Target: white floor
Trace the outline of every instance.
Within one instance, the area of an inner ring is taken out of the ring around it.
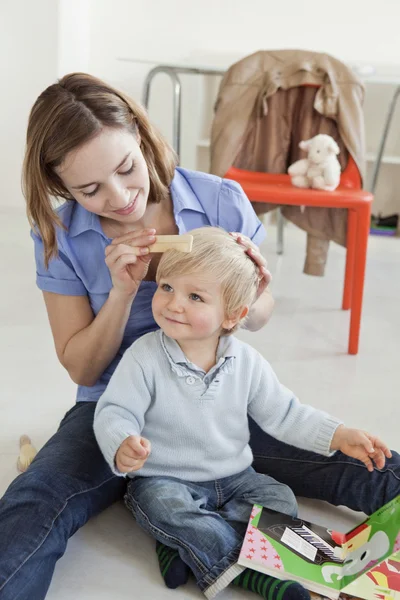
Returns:
[[[358,356],[346,355],[349,314],[340,310],[345,253],[343,249],[332,245],[325,278],[312,278],[302,274],[306,235],[293,227],[285,228],[285,255],[279,259],[275,252],[275,229],[270,227],[268,242],[262,247],[274,275],[273,292],[277,302],[274,316],[264,331],[252,334],[246,332],[241,335],[256,346],[270,361],[283,382],[297,393],[303,401],[334,413],[351,424],[377,432],[393,447],[398,447],[398,373],[400,362],[400,240],[371,237],[370,242],[360,352]],[[63,414],[73,402],[74,386],[57,361],[40,292],[36,289],[32,245],[23,211],[1,209],[2,231],[0,243],[0,268],[3,282],[0,300],[0,333],[2,394],[0,401],[1,420],[0,433],[0,494],[15,477],[19,435],[29,433],[38,449],[51,436]],[[189,599],[203,597],[192,583],[176,591],[166,590],[158,572],[152,540],[139,530],[122,505],[116,505],[87,525],[72,538],[65,556],[59,562],[48,596],[49,600],[66,600],[75,597],[84,600],[128,599],[139,595],[143,599]],[[361,517],[345,509],[333,509],[325,504],[301,500],[301,515],[331,523],[346,530]],[[229,589],[221,595],[221,600],[252,598],[252,594]]]

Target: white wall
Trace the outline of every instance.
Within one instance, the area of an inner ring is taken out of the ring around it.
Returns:
[[[91,36],[90,71],[122,88],[138,100],[142,97],[143,82],[147,72],[156,64],[167,62],[202,64],[226,67],[239,58],[259,49],[288,48],[301,48],[327,52],[352,65],[373,64],[382,72],[396,71],[400,74],[400,37],[398,33],[400,18],[400,0],[332,0],[325,2],[318,0],[250,0],[246,3],[241,0],[146,0],[95,0],[91,6]],[[209,118],[204,120],[204,84],[199,77],[181,76],[183,87],[183,111],[181,163],[190,168],[207,165],[207,151],[195,147],[198,140],[208,135]],[[366,106],[369,151],[374,151],[380,135],[391,89],[387,87],[369,90]],[[171,99],[170,82],[161,74],[154,83],[149,115],[171,141]],[[389,211],[393,189],[380,182],[379,195]],[[400,153],[399,135],[391,135],[387,153]],[[399,170],[398,167],[385,167],[382,177],[386,179]],[[400,130],[400,109],[393,131]],[[122,62],[117,58],[130,58],[134,62]]]
[[[29,111],[38,94],[55,79],[57,66],[57,3],[53,0],[14,0],[10,2],[3,0],[0,4],[0,70],[1,78],[0,113],[0,207],[22,207],[24,202],[21,191],[21,166],[25,142],[26,127]]]
[[[102,57],[109,63],[110,56],[129,56],[154,61],[167,60],[196,59],[205,56],[240,56],[258,49],[296,47],[329,52],[346,61],[372,61],[382,63],[397,63],[399,59],[398,25],[400,16],[400,3],[396,0],[331,0],[327,2],[319,0],[250,0],[246,3],[241,0],[170,0],[166,2],[162,0],[96,0],[92,5],[93,32],[101,33],[93,41],[93,56]]]
[[[88,71],[123,89],[140,101],[145,76],[151,67],[161,62],[178,62],[226,66],[248,53],[264,48],[296,47],[328,52],[345,61],[388,65],[400,69],[400,38],[397,31],[400,18],[400,0],[340,0],[325,2],[318,0],[250,0],[246,3],[241,0],[46,0],[14,0],[10,3],[3,0],[0,4],[0,59],[3,88],[0,98],[0,133],[2,141],[0,166],[1,188],[0,205],[21,203],[20,170],[28,112],[38,93],[58,76],[74,70]],[[195,168],[199,159],[196,146],[197,139],[207,137],[210,113],[205,119],[204,82],[200,77],[184,76],[183,83],[182,165]],[[171,140],[171,101],[170,84],[164,76],[159,76],[154,84],[150,108],[151,117],[167,137]],[[384,113],[381,109],[371,139],[377,138]],[[134,62],[122,62],[118,58],[131,58]],[[391,145],[398,142],[392,138]]]
[[[87,72],[90,68],[91,28],[91,0],[58,0],[58,26],[57,37],[58,45],[57,50],[58,54],[57,59],[57,75],[60,77],[67,73],[75,71]]]

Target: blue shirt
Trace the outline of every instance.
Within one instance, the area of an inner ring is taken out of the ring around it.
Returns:
[[[68,201],[57,210],[58,215],[66,227],[66,231],[59,228],[57,232],[59,256],[51,260],[47,270],[44,264],[44,250],[41,238],[35,232],[31,234],[34,241],[38,287],[44,291],[73,296],[84,295],[88,297],[94,316],[98,313],[107,299],[112,286],[110,273],[105,263],[105,249],[112,241],[103,232],[99,216],[88,211],[75,201]],[[265,237],[265,231],[240,185],[235,182],[204,173],[177,168],[170,187],[175,219],[180,235],[201,226],[219,226],[228,231],[239,231],[251,239],[258,246]],[[77,401],[96,401],[104,391],[125,350],[138,338],[159,328],[153,318],[151,306],[152,300],[157,284],[152,281],[143,281],[134,300],[119,351],[97,382],[92,387],[78,386]]]

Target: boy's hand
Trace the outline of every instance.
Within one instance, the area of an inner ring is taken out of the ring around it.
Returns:
[[[125,439],[118,449],[115,459],[116,466],[119,472],[126,473],[136,471],[142,468],[151,452],[151,444],[146,438],[139,436],[130,436]]]
[[[374,469],[373,461],[378,469],[382,469],[385,464],[385,457],[389,458],[393,457],[389,449],[378,437],[357,429],[348,428],[341,424],[336,430],[331,443],[331,451],[339,450],[344,454],[359,460],[364,463],[371,473]]]

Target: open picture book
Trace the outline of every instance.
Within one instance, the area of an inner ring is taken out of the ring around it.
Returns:
[[[270,510],[260,505],[254,505],[239,558],[239,564],[278,578],[298,581],[311,591],[321,594],[335,600],[342,593],[368,600],[400,600],[400,494],[349,532],[345,534]]]

